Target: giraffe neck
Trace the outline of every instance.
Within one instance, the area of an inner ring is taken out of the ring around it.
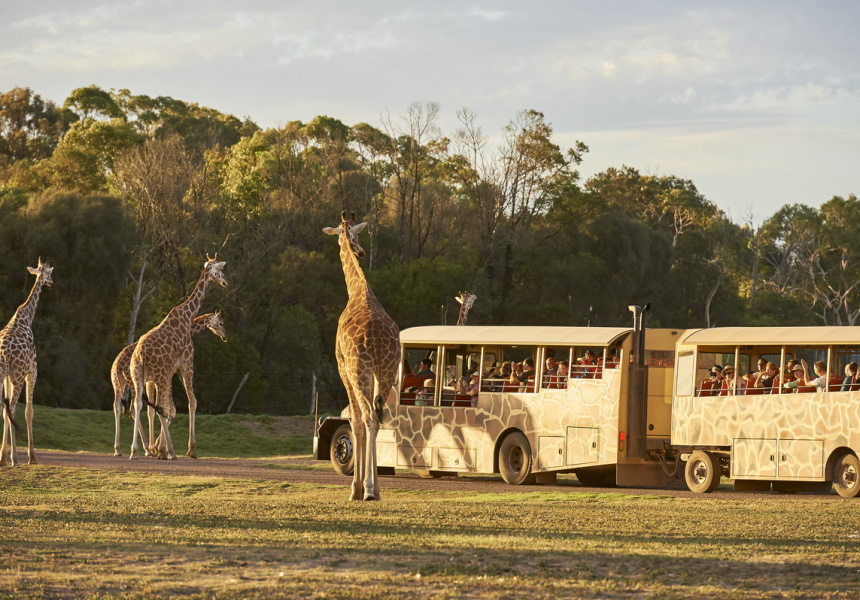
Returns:
[[[208,328],[208,318],[212,316],[212,312],[208,314],[199,316],[193,319],[191,327],[191,335],[194,336]]]
[[[173,314],[188,321],[193,321],[200,309],[207,290],[209,280],[205,268],[193,292],[185,302],[174,309]]]
[[[19,325],[30,327],[34,318],[42,286],[40,277],[37,277],[35,284],[27,300],[17,310],[11,321]]]
[[[457,325],[460,326],[465,325],[467,320],[468,308],[464,302],[461,306],[459,313]]]
[[[345,276],[348,294],[350,299],[356,297],[367,296],[370,290],[363,272],[356,257],[351,250],[348,243],[341,244],[340,251],[340,256]]]

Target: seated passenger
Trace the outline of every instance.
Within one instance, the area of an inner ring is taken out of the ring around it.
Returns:
[[[526,391],[531,392],[535,391],[536,375],[533,358],[525,358],[520,365],[521,368],[519,373],[514,373],[514,375],[520,384],[525,386]]]
[[[558,370],[558,364],[553,356],[551,356],[546,359],[546,369],[543,376],[543,387],[548,388],[552,387],[551,384],[554,383]]]
[[[805,384],[809,386],[814,386],[817,392],[823,392],[827,390],[828,383],[831,383],[831,377],[827,370],[826,364],[821,361],[815,361],[814,366],[815,373],[817,377],[813,379],[809,377],[808,368],[808,364],[805,359],[801,359],[801,363],[803,367]]]
[[[736,375],[734,367],[729,365],[722,370],[722,389],[719,395],[744,395],[746,388],[746,381],[742,376],[736,379],[735,375]]]
[[[772,362],[767,362],[765,366],[765,370],[757,375],[754,387],[762,391],[758,392],[760,393],[768,394],[773,393],[775,389],[778,392],[780,381],[779,372],[776,364]]]
[[[858,366],[857,362],[852,362],[846,365],[845,372],[846,376],[841,387],[841,391],[850,391],[860,389],[860,383],[857,378]]]
[[[555,377],[555,380],[551,387],[558,389],[567,389],[569,374],[568,360],[562,360],[558,362],[558,371]]]
[[[592,350],[589,349],[584,352],[584,355],[576,360],[579,366],[577,369],[577,377],[582,378],[593,378],[595,370],[595,357]]]
[[[722,386],[722,367],[718,365],[714,365],[710,371],[710,377],[702,381],[699,387],[699,396],[716,396],[721,394]]]
[[[434,405],[435,383],[435,379],[431,378],[424,381],[424,385],[422,389],[419,393],[415,402],[416,405]]]
[[[796,364],[793,366],[792,381],[785,383],[783,386],[787,393],[804,393],[815,392],[814,387],[806,385],[806,381],[804,367],[800,364]]]
[[[421,361],[420,365],[420,369],[417,374],[417,375],[425,378],[430,377],[435,377],[435,374],[432,370],[432,361],[430,358],[426,358]]]
[[[476,408],[478,401],[478,395],[480,388],[479,377],[479,373],[476,371],[471,374],[471,378],[470,383],[466,389],[466,393],[470,396],[471,400],[471,406]]]

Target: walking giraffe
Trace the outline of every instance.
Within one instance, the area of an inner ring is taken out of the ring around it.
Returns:
[[[18,398],[25,384],[27,392],[25,413],[28,437],[28,454],[29,464],[37,464],[34,449],[32,428],[33,410],[33,392],[37,376],[37,362],[33,334],[31,328],[42,286],[51,286],[53,267],[49,267],[49,260],[43,264],[40,257],[37,268],[28,267],[28,271],[36,276],[35,284],[26,302],[19,307],[7,325],[0,333],[0,370],[4,371],[0,380],[2,384],[4,423],[2,445],[0,449],[0,466],[5,466],[7,461],[7,433],[9,437],[11,447],[10,458],[12,467],[18,465],[14,419]]]
[[[131,359],[138,342],[134,342],[123,349],[116,358],[111,369],[111,380],[114,391],[115,437],[114,456],[122,456],[120,449],[120,413],[132,414],[129,408],[129,403],[124,397],[127,386],[129,387],[132,381],[130,371]],[[196,317],[193,321],[191,331],[192,337],[208,328],[226,343],[227,339],[220,311]],[[149,438],[151,444],[146,441],[142,425],[139,431],[146,456],[154,454],[155,443],[154,436],[154,422],[155,412],[154,407],[148,406]]]
[[[358,242],[358,234],[366,227],[366,223],[355,224],[354,213],[348,222],[343,211],[341,224],[337,228],[327,227],[322,230],[326,233],[339,236],[340,255],[349,297],[347,304],[339,319],[336,341],[336,356],[340,375],[349,397],[355,446],[355,465],[350,500],[380,500],[380,494],[377,470],[376,439],[386,398],[395,383],[400,362],[399,329],[376,298],[367,282],[357,259],[365,254]]]
[[[172,397],[171,381],[174,374],[179,371],[188,397],[189,409],[189,439],[188,456],[196,459],[195,418],[197,402],[193,392],[193,345],[191,337],[192,322],[200,308],[210,280],[226,288],[227,284],[222,272],[225,262],[217,262],[217,255],[213,258],[208,257],[195,289],[186,301],[172,309],[161,323],[140,338],[132,355],[130,370],[134,395],[134,411],[135,421],[130,457],[133,461],[138,458],[138,433],[141,428],[140,415],[144,401],[144,386],[148,397],[148,402],[158,413],[161,424],[161,433],[158,451],[158,459],[176,460],[168,427],[176,412]]]
[[[458,297],[455,299],[462,305],[459,312],[457,325],[462,326],[466,325],[467,315],[473,304],[477,296],[466,292],[460,292]]]

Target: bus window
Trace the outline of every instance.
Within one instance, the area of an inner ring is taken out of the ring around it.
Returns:
[[[571,347],[546,347],[543,349],[544,363],[542,373],[541,387],[544,389],[566,389],[568,385],[571,351]]]
[[[669,350],[663,351],[646,350],[644,360],[645,365],[651,367],[667,367],[669,368],[674,367],[675,363],[674,351]]]
[[[481,355],[479,351],[469,349],[462,345],[444,346],[443,356],[444,364],[444,377],[440,396],[441,406],[473,406],[477,401],[477,396],[470,395],[470,386],[479,385],[480,373],[480,363]],[[477,374],[478,381],[473,382],[472,375]]]
[[[729,382],[723,379],[721,374],[724,367],[729,365],[734,366],[735,348],[712,348],[700,347],[697,357],[695,379],[698,384],[695,395],[706,397],[728,395],[730,390]]]
[[[678,358],[676,372],[676,389],[675,394],[678,396],[692,396],[694,391],[694,355],[692,351],[680,353]]]
[[[425,390],[425,383],[429,381],[435,382],[435,373],[437,368],[435,362],[438,349],[434,347],[408,347],[403,349],[403,376],[400,389],[400,404],[415,405],[418,398],[426,395],[432,401],[432,392]],[[420,399],[426,400],[420,404],[429,404],[424,397]]]
[[[858,381],[857,367],[860,362],[860,348],[836,347],[833,354],[834,374],[840,376],[844,376],[843,381],[844,385],[840,386],[839,390],[832,391],[847,391],[860,390],[860,381]],[[851,376],[850,380],[846,379]]]
[[[507,392],[526,392],[531,393],[535,392],[536,377],[536,373],[535,369],[537,357],[537,348],[531,347],[507,347],[502,350],[502,354],[504,361],[510,361],[511,366],[515,374],[519,374],[519,378],[515,377],[504,382],[502,391]],[[530,370],[534,372],[529,377],[528,373]],[[524,363],[530,363],[529,367]]]
[[[830,391],[840,391],[843,378],[833,373],[827,374],[828,362],[828,349],[820,347],[799,347],[794,350],[798,360],[801,364],[805,361],[807,365],[807,378],[804,382],[799,380],[787,383],[784,393],[813,393],[824,390],[828,383]],[[820,389],[816,388],[820,383]]]

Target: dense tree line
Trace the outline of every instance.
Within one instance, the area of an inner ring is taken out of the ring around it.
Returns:
[[[471,324],[618,326],[631,321],[626,305],[652,303],[649,325],[686,328],[725,325],[857,324],[860,313],[860,206],[855,196],[833,198],[820,206],[786,205],[758,227],[733,222],[689,181],[672,175],[648,175],[628,166],[613,167],[582,182],[577,167],[589,153],[585,142],[566,149],[554,142],[552,124],[537,110],[516,113],[492,145],[470,111],[459,112],[459,128],[446,137],[438,128],[439,105],[416,102],[402,116],[349,126],[328,115],[265,130],[248,120],[175,99],[90,87],[76,89],[60,107],[24,87],[0,93],[0,317],[6,322],[33,285],[25,267],[49,256],[55,268],[54,287],[43,295],[34,326],[40,363],[37,403],[107,409],[112,399],[108,374],[112,360],[126,343],[151,328],[192,291],[208,251],[227,261],[228,289],[210,293],[203,310],[223,308],[230,340],[226,345],[212,336],[197,338],[196,383],[203,412],[223,412],[247,372],[234,411],[302,414],[310,409],[315,381],[324,409],[333,410],[345,402],[334,359],[334,333],[347,296],[335,242],[320,232],[346,209],[368,223],[364,268],[374,290],[400,327],[456,322],[455,294],[465,288],[479,297],[469,317]]]

